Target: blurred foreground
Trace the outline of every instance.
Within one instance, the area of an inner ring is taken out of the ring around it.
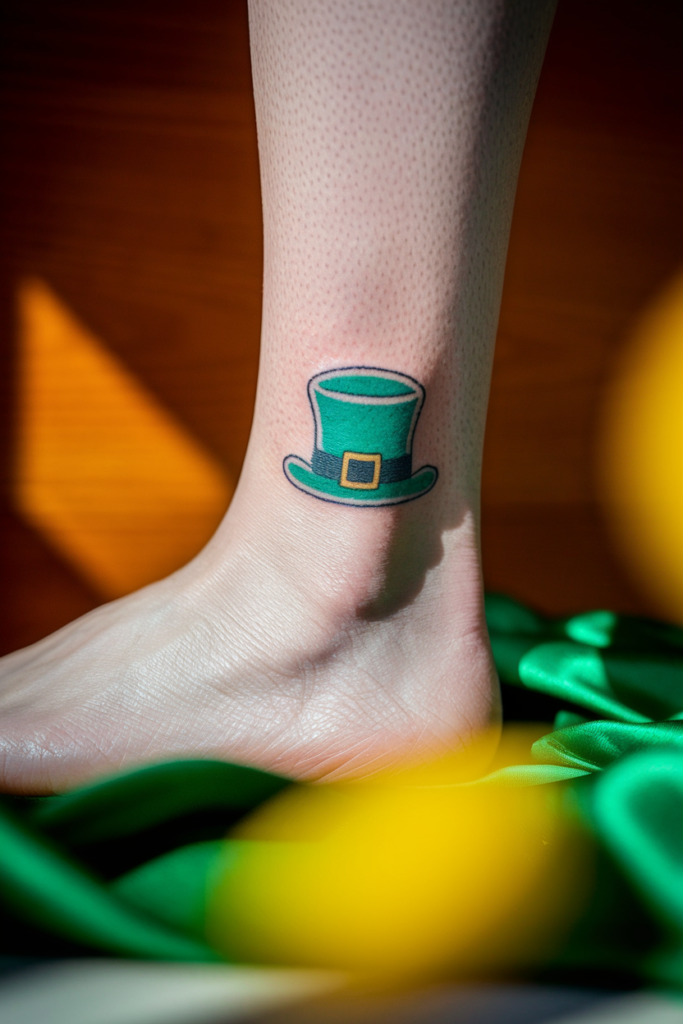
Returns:
[[[682,1020],[683,958],[683,630],[668,625],[602,611],[549,621],[504,597],[488,597],[487,614],[508,723],[519,717],[536,719],[535,726],[506,725],[499,748],[491,736],[444,760],[355,783],[304,786],[264,772],[218,761],[175,761],[121,772],[54,797],[3,797],[0,806],[0,889],[4,927],[0,936],[6,966],[23,970],[0,985],[0,1016],[4,1022],[115,1024],[232,1019],[310,996],[336,998],[291,1011],[290,1021],[445,1021],[537,1024],[585,1007],[589,1020],[663,1024]],[[655,994],[611,1004],[608,995],[645,985]],[[138,960],[138,964],[83,960],[104,955]],[[106,996],[116,979],[127,979],[115,998]]]

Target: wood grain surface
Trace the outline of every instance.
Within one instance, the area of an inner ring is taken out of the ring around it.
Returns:
[[[240,0],[98,0],[6,0],[0,11],[0,376],[2,467],[0,649],[28,644],[102,600],[13,510],[10,498],[16,419],[16,292],[26,276],[42,278],[229,471],[238,474],[248,438],[258,363],[261,279],[261,214],[245,3]],[[677,1],[564,0],[558,14],[532,117],[517,197],[490,405],[483,484],[483,544],[487,586],[512,593],[549,612],[600,606],[656,613],[618,563],[596,500],[594,449],[603,391],[635,317],[683,262],[683,98],[680,63],[683,9]]]

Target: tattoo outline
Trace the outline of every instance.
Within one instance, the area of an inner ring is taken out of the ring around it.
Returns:
[[[422,496],[432,489],[438,477],[437,467],[426,465],[413,473],[412,466],[413,439],[425,398],[425,389],[418,381],[404,373],[375,367],[353,366],[320,372],[311,378],[307,386],[315,432],[312,458],[310,464],[296,455],[288,455],[283,462],[284,475],[299,490],[323,501],[359,507],[377,507],[404,503]]]

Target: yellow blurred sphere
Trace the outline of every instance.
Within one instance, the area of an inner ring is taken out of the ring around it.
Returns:
[[[605,402],[599,472],[607,514],[618,544],[628,565],[667,616],[683,624],[683,276],[682,272],[655,301],[640,320]]]
[[[310,786],[284,794],[241,829],[238,857],[210,897],[209,939],[230,956],[249,961],[312,966],[410,976],[434,972],[447,966],[469,971],[537,959],[575,904],[572,841],[553,786],[505,787],[492,784],[460,784],[462,757],[410,772],[355,784]]]

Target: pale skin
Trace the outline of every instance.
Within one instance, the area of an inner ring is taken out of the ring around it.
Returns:
[[[219,757],[306,779],[357,775],[450,750],[499,719],[499,691],[485,629],[479,547],[479,479],[489,379],[513,200],[528,117],[553,15],[553,0],[253,0],[250,16],[265,225],[264,301],[261,364],[254,422],[244,469],[230,509],[212,541],[188,566],[157,584],[101,608],[1,663],[0,775],[4,788],[18,793],[60,790],[106,771],[174,756]],[[395,507],[359,508],[329,504],[295,489],[283,475],[282,460],[291,452],[310,458],[314,432],[305,384],[315,373],[351,365],[381,367],[407,374],[423,384],[427,396],[415,437],[414,466],[438,466],[440,479],[427,495]]]

